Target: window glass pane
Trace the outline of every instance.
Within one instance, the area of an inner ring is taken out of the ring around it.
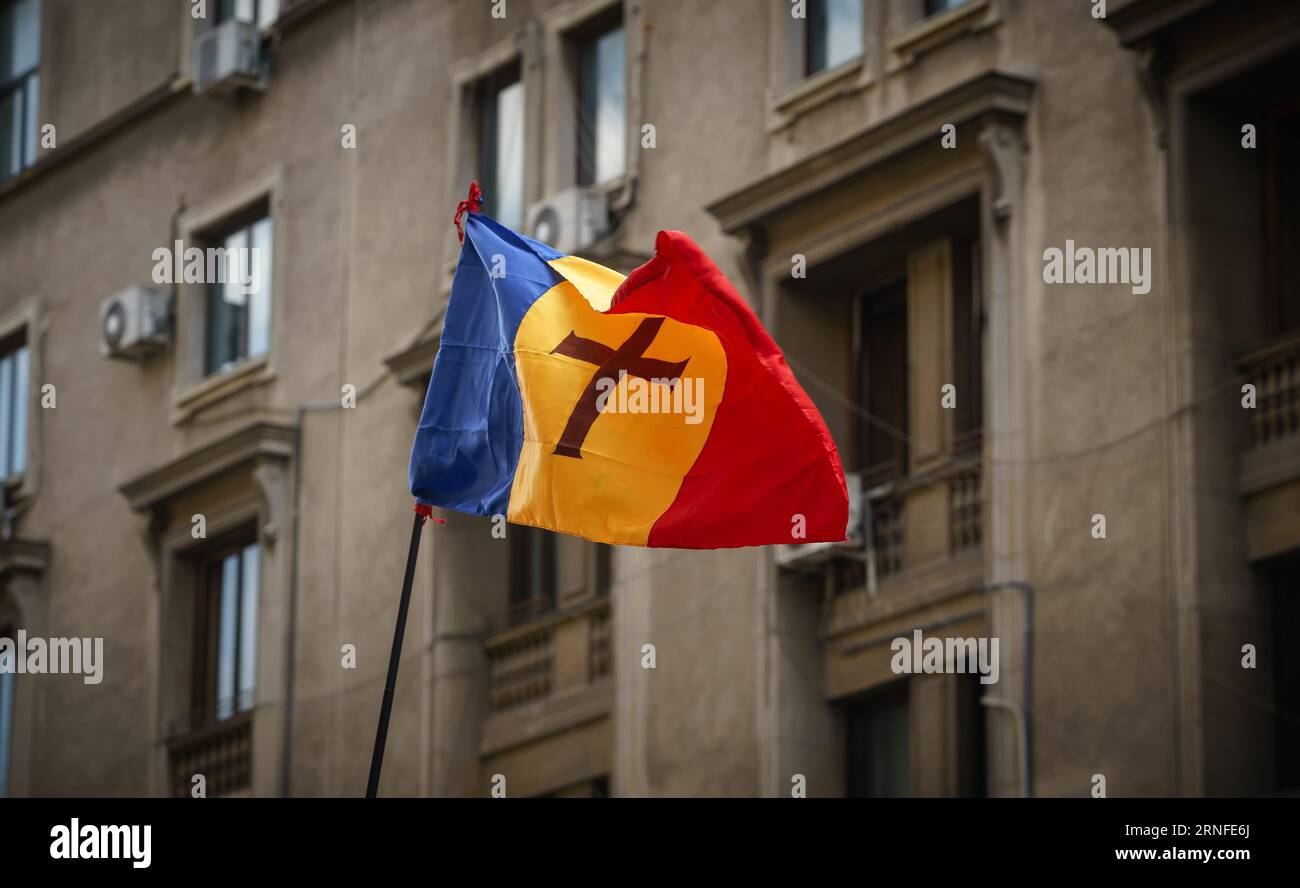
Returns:
[[[235,0],[234,17],[241,21],[251,23],[255,21],[256,12],[255,7],[255,0]]]
[[[964,4],[968,0],[926,0],[926,15],[929,16],[958,7]]]
[[[14,175],[21,169],[22,125],[23,112],[22,105],[23,92],[19,89],[0,95],[0,178]]]
[[[874,696],[867,701],[849,706],[846,716],[848,759],[846,773],[847,796],[877,798],[904,797],[911,795],[909,701],[907,681]]]
[[[517,81],[499,90],[496,96],[495,159],[496,219],[506,225],[517,229],[523,226],[523,195],[524,161],[523,149],[524,119],[523,82]]]
[[[9,80],[38,66],[40,58],[40,0],[18,0],[18,2],[0,5],[0,81]]]
[[[35,163],[37,151],[39,129],[37,118],[39,107],[39,75],[33,74],[27,78],[24,97],[22,102],[25,119],[23,130],[25,138],[21,166],[26,167]]]
[[[826,69],[835,67],[861,55],[862,51],[862,0],[810,0],[807,9],[807,74],[813,74]]]
[[[235,691],[239,566],[239,555],[233,554],[222,560],[218,631],[216,706],[216,716],[218,720],[229,718],[234,713],[234,695]]]
[[[248,299],[241,288],[241,281],[245,275],[244,252],[247,245],[247,229],[228,236],[223,245],[224,252],[220,261],[220,280],[209,283],[208,346],[206,372],[213,373],[228,369],[245,356],[244,330]]]
[[[258,6],[257,23],[259,27],[264,28],[268,27],[274,23],[278,17],[279,11],[279,0],[260,0]]]
[[[251,357],[265,354],[269,348],[270,324],[270,311],[272,292],[272,220],[268,217],[260,220],[252,226],[250,242],[255,254],[248,257],[249,269],[256,283],[256,289],[249,297],[249,326],[247,356]]]
[[[624,170],[625,136],[624,45],[624,31],[620,26],[582,44],[580,57],[578,117],[578,182],[582,185],[600,183],[621,175]]]
[[[624,45],[624,33],[621,27],[599,38],[596,43],[597,90],[595,133],[596,137],[595,170],[595,182],[604,182],[621,175],[624,170],[625,132]]]
[[[14,362],[12,354],[0,357],[0,477],[6,478],[10,476],[11,457],[12,453],[11,444],[13,429],[13,418],[15,411],[15,403],[13,395],[13,378]]]
[[[259,583],[260,579],[260,551],[257,544],[244,547],[242,554],[242,579],[240,613],[238,681],[238,711],[244,711],[251,708],[254,700]]]
[[[23,346],[14,353],[14,375],[10,471],[10,476],[25,473],[26,464],[29,367],[29,352],[27,347]]]

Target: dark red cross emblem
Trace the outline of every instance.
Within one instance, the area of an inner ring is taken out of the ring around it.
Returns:
[[[581,447],[599,413],[597,403],[599,395],[598,382],[605,378],[617,380],[621,371],[648,381],[679,378],[689,359],[673,362],[644,357],[644,353],[655,338],[665,319],[661,316],[643,319],[634,332],[616,350],[599,342],[577,336],[573,330],[551,353],[564,355],[598,366],[571,413],[553,454],[581,459]]]

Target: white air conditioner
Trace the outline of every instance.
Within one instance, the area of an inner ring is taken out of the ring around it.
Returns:
[[[608,196],[604,192],[589,188],[572,188],[558,193],[528,208],[526,231],[528,236],[551,246],[561,253],[569,254],[577,252],[597,242],[609,232]]]
[[[846,473],[846,480],[849,504],[846,534],[847,543],[823,542],[800,544],[779,544],[775,546],[775,560],[780,567],[799,568],[822,564],[838,554],[846,554],[863,549],[864,543],[863,489],[860,476],[854,473]]]
[[[264,85],[264,71],[262,55],[262,36],[256,24],[230,19],[199,34],[195,40],[192,54],[193,76],[193,89],[196,94],[232,92],[240,88],[262,89]]]
[[[171,329],[169,299],[166,293],[146,287],[132,286],[101,302],[101,327],[100,352],[106,357],[140,360],[167,345]]]

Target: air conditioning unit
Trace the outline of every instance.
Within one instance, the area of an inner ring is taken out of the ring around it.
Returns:
[[[607,234],[609,229],[609,215],[608,196],[603,192],[589,188],[572,188],[558,193],[528,208],[526,231],[528,236],[551,246],[563,254],[575,253],[597,242]]]
[[[863,549],[865,544],[863,507],[864,501],[861,476],[854,473],[846,473],[846,481],[849,503],[846,542],[822,542],[802,544],[778,544],[775,548],[775,561],[780,566],[790,568],[800,568],[819,565],[840,554],[848,554]]]
[[[199,34],[195,40],[192,53],[193,75],[193,89],[196,94],[213,93],[230,93],[241,88],[263,89],[265,84],[265,72],[262,55],[262,36],[256,24],[230,19]]]
[[[166,347],[170,336],[171,325],[169,297],[165,292],[141,286],[132,286],[103,301],[101,305],[101,328],[100,351],[104,357],[142,360],[150,354]]]

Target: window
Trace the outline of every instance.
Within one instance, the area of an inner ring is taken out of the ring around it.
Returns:
[[[517,526],[510,529],[511,546],[509,622],[513,625],[526,621],[552,608],[555,602],[557,581],[557,549],[555,533],[537,528]]]
[[[206,350],[204,372],[208,375],[224,371],[248,359],[265,354],[269,348],[273,241],[271,220],[264,206],[251,213],[251,221],[243,221],[223,235],[213,239],[218,246],[210,249],[208,267],[217,274],[210,273],[207,288]]]
[[[806,10],[805,47],[805,75],[811,75],[841,65],[862,54],[862,0],[808,0]]]
[[[954,241],[953,282],[953,356],[955,391],[964,394],[957,399],[954,420],[954,451],[959,454],[978,447],[982,440],[983,413],[982,408],[983,359],[982,351],[983,329],[983,313],[979,290],[979,245],[977,241]]]
[[[578,37],[578,161],[577,180],[579,185],[590,185],[607,182],[624,174],[625,167],[626,127],[626,101],[624,71],[625,43],[621,18],[611,21],[603,19]]]
[[[928,17],[957,8],[965,4],[968,0],[925,0],[925,15]]]
[[[1295,642],[1300,636],[1300,555],[1293,553],[1278,559],[1264,568],[1271,588],[1274,608],[1273,619],[1277,656],[1274,674],[1275,692],[1274,718],[1275,746],[1275,788],[1288,791],[1300,787],[1300,650]]]
[[[0,180],[13,176],[35,163],[38,137],[40,38],[40,0],[0,0]]]
[[[510,228],[518,229],[523,227],[524,197],[524,86],[520,76],[520,66],[517,61],[479,82],[478,104],[480,118],[478,167],[477,178],[484,192],[483,211]]]
[[[199,724],[224,720],[252,708],[254,702],[258,607],[260,576],[260,548],[255,542],[225,548],[203,562],[196,623],[194,709]]]
[[[0,671],[0,798],[7,798],[9,794],[9,776],[12,756],[13,712],[15,677],[16,664],[6,664],[7,668]],[[0,638],[14,639],[16,634],[12,627],[0,628]]]
[[[26,469],[29,373],[29,350],[24,342],[10,344],[9,348],[0,348],[0,477],[0,481],[7,481],[23,474]]]
[[[858,303],[857,365],[858,369],[858,401],[872,418],[863,420],[859,436],[859,462],[867,488],[904,476],[907,472],[908,388],[908,362],[907,291],[905,282],[901,281],[868,293]]]
[[[1277,335],[1300,328],[1300,172],[1295,159],[1300,156],[1300,107],[1293,106],[1270,114],[1261,145],[1265,146],[1266,156],[1265,164],[1266,268],[1270,301],[1267,314],[1270,335]]]
[[[217,0],[214,21],[216,25],[232,19],[257,24],[259,28],[265,28],[273,24],[278,16],[280,0]]]
[[[907,797],[911,795],[909,705],[909,682],[905,680],[893,684],[846,707],[846,796],[853,798],[888,798]]]

